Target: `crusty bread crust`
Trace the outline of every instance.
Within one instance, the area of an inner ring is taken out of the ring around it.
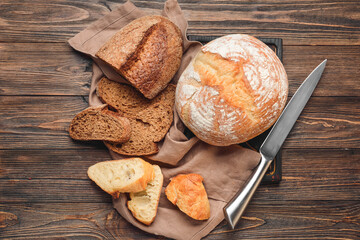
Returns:
[[[123,76],[148,99],[152,99],[165,88],[177,71],[180,65],[183,52],[181,30],[167,18],[160,16],[146,16],[137,19],[131,22],[114,35],[109,41],[103,45],[95,55],[107,63]]]
[[[210,216],[210,206],[206,191],[204,186],[202,182],[204,178],[198,174],[180,174],[175,177],[171,179],[171,181],[165,189],[165,193],[169,201],[178,206],[180,210],[192,218],[198,220],[207,220]]]
[[[145,190],[148,183],[155,178],[153,166],[149,163],[140,158],[129,158],[127,159],[106,161],[97,163],[89,167],[87,173],[90,179],[92,180],[101,188],[106,192],[112,195],[113,197],[118,198],[120,193],[125,192],[139,192]],[[133,175],[139,171],[143,174],[140,176]],[[136,170],[134,166],[138,166],[141,165]],[[136,161],[142,164],[135,164]],[[121,171],[116,169],[120,167]]]
[[[259,40],[248,35],[234,34],[219,38],[203,46],[201,50],[182,74],[177,84],[176,97],[176,109],[185,125],[201,140],[213,145],[223,146],[245,142],[270,128],[280,115],[286,103],[288,91],[288,82],[285,70],[281,62],[270,48]]]
[[[116,142],[125,142],[129,140],[131,135],[131,128],[129,119],[122,117],[119,113],[115,112],[109,110],[106,104],[96,107],[90,107],[82,111],[75,116],[70,124],[69,129],[69,133],[70,137],[76,140],[90,141],[91,140],[98,140]]]

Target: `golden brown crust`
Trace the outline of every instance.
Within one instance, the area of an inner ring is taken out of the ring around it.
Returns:
[[[206,192],[203,183],[202,184],[203,178],[200,174],[180,174],[175,177],[171,179],[171,181],[165,189],[165,193],[169,201],[178,206],[180,210],[192,218],[198,220],[207,220],[210,216],[210,206]]]
[[[152,99],[165,88],[180,66],[183,51],[182,46],[182,41],[181,32],[177,26],[165,17],[159,16],[147,16],[137,19],[130,23],[113,36],[95,55],[110,65],[123,76],[148,99]]]
[[[248,35],[235,34],[221,37],[203,46],[179,79],[176,92],[176,109],[183,122],[198,138],[212,145],[223,146],[245,142],[255,137],[270,128],[279,117],[286,102],[288,91],[288,82],[285,70],[281,62],[273,51],[261,41]]]

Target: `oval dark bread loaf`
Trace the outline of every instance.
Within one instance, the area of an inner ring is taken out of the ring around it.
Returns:
[[[105,142],[105,145],[111,150],[120,154],[131,156],[137,156],[154,154],[158,152],[158,147],[156,143],[160,141],[165,136],[169,129],[173,120],[173,110],[175,95],[175,85],[171,84],[152,100],[147,99],[132,86],[115,82],[104,77],[100,81],[97,87],[97,93],[100,99],[119,112],[123,116],[129,119],[132,130],[130,140],[124,143]]]
[[[102,46],[95,55],[111,66],[119,73],[123,76],[148,99],[152,99],[161,91],[165,88],[179,68],[183,52],[181,30],[167,18],[160,16],[146,16],[134,20],[124,27]]]
[[[69,127],[69,133],[70,137],[76,140],[81,140],[85,141],[94,140],[98,140],[116,142],[127,142],[130,138],[131,132],[131,128],[129,119],[123,117],[118,113],[109,110],[106,104],[96,107],[90,107],[77,114],[73,119]]]
[[[261,41],[249,35],[235,34],[218,38],[203,46],[201,50],[188,66],[179,79],[176,92],[176,109],[185,125],[198,137],[209,144],[223,146],[245,142],[257,136],[272,126],[280,115],[286,103],[288,91],[288,82],[285,70],[281,62],[273,51]]]

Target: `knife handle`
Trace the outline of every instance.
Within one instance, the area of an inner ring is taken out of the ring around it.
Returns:
[[[223,209],[225,218],[230,225],[233,230],[241,218],[244,211],[266,172],[270,165],[272,161],[267,159],[262,155],[260,162],[255,172],[245,186],[242,191],[239,191]]]

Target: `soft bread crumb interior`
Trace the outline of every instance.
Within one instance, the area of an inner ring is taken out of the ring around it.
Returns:
[[[160,167],[156,165],[153,165],[155,174],[155,178],[149,182],[147,188],[143,191],[136,193],[130,193],[130,197],[131,199],[128,203],[128,208],[132,211],[135,218],[142,222],[146,224],[150,224],[154,219],[156,215],[157,211],[158,202],[160,197],[163,181],[163,176]]]
[[[144,176],[144,171],[143,160],[139,158],[134,158],[127,160],[121,160],[102,162],[96,164],[90,167],[88,171],[89,177],[99,186],[105,191],[111,194],[117,192],[121,192],[122,189],[134,183]]]

